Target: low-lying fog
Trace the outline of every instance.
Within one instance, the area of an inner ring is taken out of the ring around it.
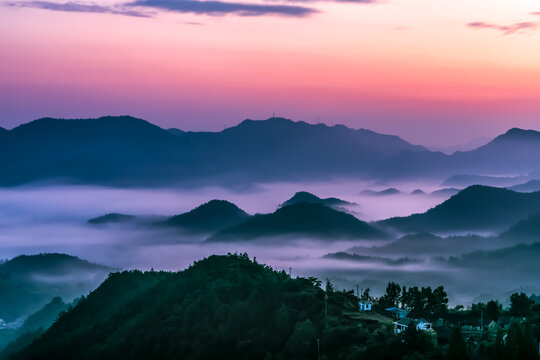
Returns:
[[[232,191],[217,187],[185,190],[173,189],[122,189],[91,187],[23,187],[0,190],[0,258],[7,259],[23,254],[34,254],[44,252],[59,252],[77,256],[90,261],[118,268],[126,268],[178,270],[207,255],[231,252],[246,252],[252,257],[277,269],[291,270],[293,275],[313,276],[331,279],[339,288],[370,287],[375,295],[383,291],[388,281],[396,281],[405,285],[432,286],[445,285],[452,304],[467,304],[483,293],[502,298],[510,291],[520,288],[530,291],[538,291],[538,270],[524,266],[474,266],[474,257],[467,263],[447,260],[449,256],[458,256],[479,249],[490,250],[510,246],[497,240],[479,238],[473,241],[469,238],[443,239],[430,241],[414,239],[406,243],[387,241],[326,241],[306,239],[287,239],[229,243],[204,243],[206,236],[187,236],[179,232],[122,225],[97,226],[86,224],[87,219],[114,212],[136,215],[172,215],[182,213],[212,199],[224,199],[232,202],[251,214],[272,212],[297,191],[309,191],[320,197],[336,197],[358,204],[346,209],[362,220],[370,221],[425,211],[450,197],[429,195],[437,186],[428,184],[423,186],[404,184],[389,186],[371,186],[365,183],[334,182],[309,184],[276,183],[259,185],[243,191]],[[379,191],[390,187],[398,188],[402,193],[391,195],[366,195],[361,192],[367,189]],[[346,258],[324,256],[330,253],[348,251],[361,256]],[[422,189],[426,194],[410,194],[416,188]]]

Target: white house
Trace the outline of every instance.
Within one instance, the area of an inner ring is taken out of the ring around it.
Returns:
[[[416,324],[416,329],[418,330],[429,331],[433,330],[432,324],[424,319],[420,318],[421,319],[415,319],[415,320],[408,318],[404,318],[394,323],[395,325],[395,331],[396,333],[400,333],[406,330],[412,324]]]
[[[371,311],[372,309],[372,303],[368,301],[361,301],[357,304],[359,304],[359,310],[362,311]]]

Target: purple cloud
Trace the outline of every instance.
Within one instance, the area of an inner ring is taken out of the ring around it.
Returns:
[[[168,11],[186,13],[203,14],[211,16],[221,16],[231,14],[242,16],[264,16],[269,15],[291,17],[305,17],[319,12],[312,8],[302,6],[278,4],[259,4],[232,2],[228,2],[217,0],[206,1],[194,0],[136,0],[132,2],[109,7],[88,3],[73,2],[59,3],[47,1],[35,0],[36,1],[16,2],[7,3],[8,6],[16,7],[46,9],[47,10],[69,12],[112,14],[140,17],[151,17],[152,14],[142,11],[137,10],[134,8],[151,8]],[[368,0],[338,0],[341,1],[370,1]]]
[[[44,9],[48,10],[68,12],[97,13],[115,14],[138,17],[150,17],[151,15],[146,13],[137,11],[120,6],[109,7],[92,4],[87,4],[76,2],[58,3],[46,1],[28,1],[24,2],[11,2],[6,4],[9,6],[16,7]]]
[[[174,12],[202,14],[213,16],[220,16],[230,14],[235,14],[241,16],[261,16],[270,15],[292,17],[305,17],[316,13],[319,11],[312,8],[300,6],[277,4],[259,4],[232,2],[215,1],[183,0],[137,0],[127,4],[127,6],[142,7],[147,7]]]
[[[536,22],[525,22],[517,23],[510,25],[500,25],[482,22],[472,22],[467,24],[468,27],[476,29],[492,29],[500,31],[505,35],[509,35],[527,31],[537,30],[539,28],[539,24]]]

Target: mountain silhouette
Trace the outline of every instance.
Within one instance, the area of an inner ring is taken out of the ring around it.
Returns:
[[[520,241],[533,239],[537,241],[540,237],[540,213],[531,215],[525,219],[520,221],[499,235],[500,238]]]
[[[437,196],[452,196],[458,194],[461,190],[462,189],[454,188],[441,188],[443,189],[436,190],[430,193],[430,195]]]
[[[457,152],[451,155],[447,155],[440,152],[434,152],[426,151],[420,152],[407,149],[391,157],[382,164],[375,168],[371,176],[378,179],[413,179],[428,178],[445,179],[456,174],[485,175],[494,174],[502,174],[499,176],[513,176],[517,173],[528,174],[540,170],[540,132],[532,130],[524,130],[514,127],[485,145],[471,151]]]
[[[90,224],[98,224],[119,223],[123,223],[130,222],[136,219],[136,217],[132,215],[129,215],[117,213],[110,213],[105,215],[90,219],[88,222]]]
[[[390,188],[380,191],[369,190],[365,190],[361,192],[362,195],[375,196],[380,196],[393,195],[402,194],[400,193],[402,192],[395,188]]]
[[[335,210],[322,204],[310,203],[298,203],[283,207],[270,214],[256,215],[241,224],[218,232],[209,238],[209,241],[222,241],[251,240],[264,237],[297,236],[306,236],[330,240],[342,238],[384,238],[385,234],[381,230],[346,213]]]
[[[35,182],[47,182],[125,186],[203,186],[208,185],[243,186],[259,182],[305,180],[326,180],[344,177],[380,180],[422,178],[445,179],[456,174],[512,176],[517,173],[527,174],[540,171],[540,133],[532,130],[513,129],[475,150],[448,155],[411,144],[396,136],[385,135],[364,129],[355,130],[341,125],[330,126],[278,118],[263,120],[248,120],[219,132],[185,132],[179,129],[163,129],[144,120],[128,116],[109,116],[96,119],[77,119],[73,120],[42,118],[9,130],[0,130],[0,160],[4,170],[0,175],[0,185],[6,186]]]
[[[70,300],[98,286],[113,269],[109,267],[89,262],[76,257],[63,254],[49,253],[50,254],[24,255],[18,256],[0,265],[0,272],[2,297],[0,295],[0,318],[10,321],[29,315],[38,310],[56,296]]]
[[[232,185],[261,181],[324,178],[365,174],[374,166],[403,150],[428,151],[422,147],[409,144],[396,136],[383,135],[367,130],[354,130],[341,125],[331,126],[320,124],[316,125],[279,118],[258,121],[248,120],[219,132],[186,132],[176,129],[165,130],[146,121],[128,116],[108,117],[72,120],[44,118],[20,126],[8,132],[0,145],[1,160],[4,170],[0,176],[0,185],[11,185],[40,181],[54,181],[129,186],[150,186],[184,184],[196,186],[224,183]]]
[[[282,207],[304,202],[309,203],[321,204],[330,207],[336,207],[343,206],[352,205],[352,203],[333,197],[327,198],[320,198],[317,196],[308,192],[303,191],[293,194],[295,195],[280,205]]]
[[[540,213],[540,192],[532,193],[519,193],[507,189],[475,185],[463,190],[449,199],[424,213],[403,217],[390,218],[379,222],[379,224],[393,228],[399,231],[412,232],[478,231],[483,230],[501,230],[532,214]]]
[[[525,183],[516,185],[509,187],[509,189],[514,191],[521,192],[533,192],[540,191],[540,180],[531,180]]]
[[[180,176],[187,160],[177,137],[162,129],[143,120],[127,116],[119,117],[104,117],[97,119],[68,120],[44,118],[19,126],[10,131],[9,141],[2,143],[0,149],[9,152],[10,157],[3,160],[6,169],[0,177],[0,183],[5,185],[44,180],[59,179],[64,181],[90,183],[105,183],[123,185],[132,185],[155,182],[162,176],[169,179],[173,176]]]
[[[327,312],[331,321],[324,321],[324,291],[316,279],[294,278],[251,260],[245,255],[213,256],[197,262],[182,272],[130,271],[112,274],[102,285],[62,316],[44,333],[10,359],[55,359],[59,360],[91,358],[96,359],[166,359],[170,358],[193,359],[309,359],[316,353],[315,336],[321,328],[333,335],[342,337],[338,344],[334,341],[325,342],[325,356],[331,359],[340,358],[344,348],[353,348],[357,341],[383,327],[378,320],[351,320],[348,312],[355,312],[358,306],[355,296],[339,291],[332,292],[327,303]],[[373,351],[380,351],[372,344]]]
[[[442,186],[455,187],[465,187],[473,185],[477,185],[494,186],[499,187],[513,185],[523,181],[527,177],[507,176],[493,176],[471,175],[459,174],[461,175],[455,175],[445,180],[442,184]]]
[[[168,226],[178,227],[194,231],[211,232],[237,225],[241,223],[251,216],[234,204],[224,200],[212,200],[188,212],[171,217],[162,223]]]

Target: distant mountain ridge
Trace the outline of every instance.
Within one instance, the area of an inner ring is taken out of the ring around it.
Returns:
[[[411,232],[479,231],[488,230],[502,230],[533,214],[540,213],[540,192],[530,193],[519,193],[507,189],[475,185],[463,190],[449,199],[424,213],[411,215],[406,217],[396,217],[378,222],[382,225],[393,228],[400,231]]]
[[[197,186],[214,185],[241,186],[258,182],[304,180],[324,180],[342,178],[392,180],[416,178],[436,178],[442,180],[457,174],[512,176],[540,171],[540,133],[533,130],[512,129],[485,145],[474,150],[447,155],[408,143],[397,136],[380,134],[366,129],[355,130],[342,125],[329,126],[273,117],[266,120],[248,120],[219,132],[186,132],[175,128],[163,129],[144,120],[128,116],[107,116],[101,118],[72,120],[43,118],[19,126],[11,130],[0,130],[0,162],[4,170],[0,175],[0,187],[35,182],[60,182],[122,186],[171,186],[180,185]]]
[[[393,156],[375,169],[372,176],[376,178],[397,179],[409,179],[432,178],[446,179],[457,174],[483,175],[500,174],[497,176],[514,176],[518,174],[528,175],[528,174],[540,171],[540,132],[533,130],[525,130],[513,128],[484,145],[476,149],[463,152],[456,152],[451,155],[444,154],[440,152],[432,152],[428,151],[420,152],[405,150]]]
[[[147,186],[185,184],[205,185],[221,181],[232,184],[264,181],[315,178],[328,178],[366,173],[389,157],[403,150],[428,151],[423,147],[410,144],[396,136],[383,135],[367,130],[356,130],[340,125],[330,127],[322,124],[315,125],[278,118],[258,121],[248,120],[219,132],[185,132],[178,129],[165,130],[146,121],[128,116],[70,120],[43,118],[19,126],[9,131],[0,132],[3,140],[0,144],[0,160],[5,170],[0,176],[0,185],[12,185],[40,181],[55,181],[123,186]]]
[[[320,204],[331,207],[338,207],[342,206],[353,205],[352,203],[333,197],[325,198],[321,198],[315,195],[305,191],[301,191],[294,194],[295,195],[280,205],[282,207],[291,205],[303,202],[310,203],[315,203]]]

